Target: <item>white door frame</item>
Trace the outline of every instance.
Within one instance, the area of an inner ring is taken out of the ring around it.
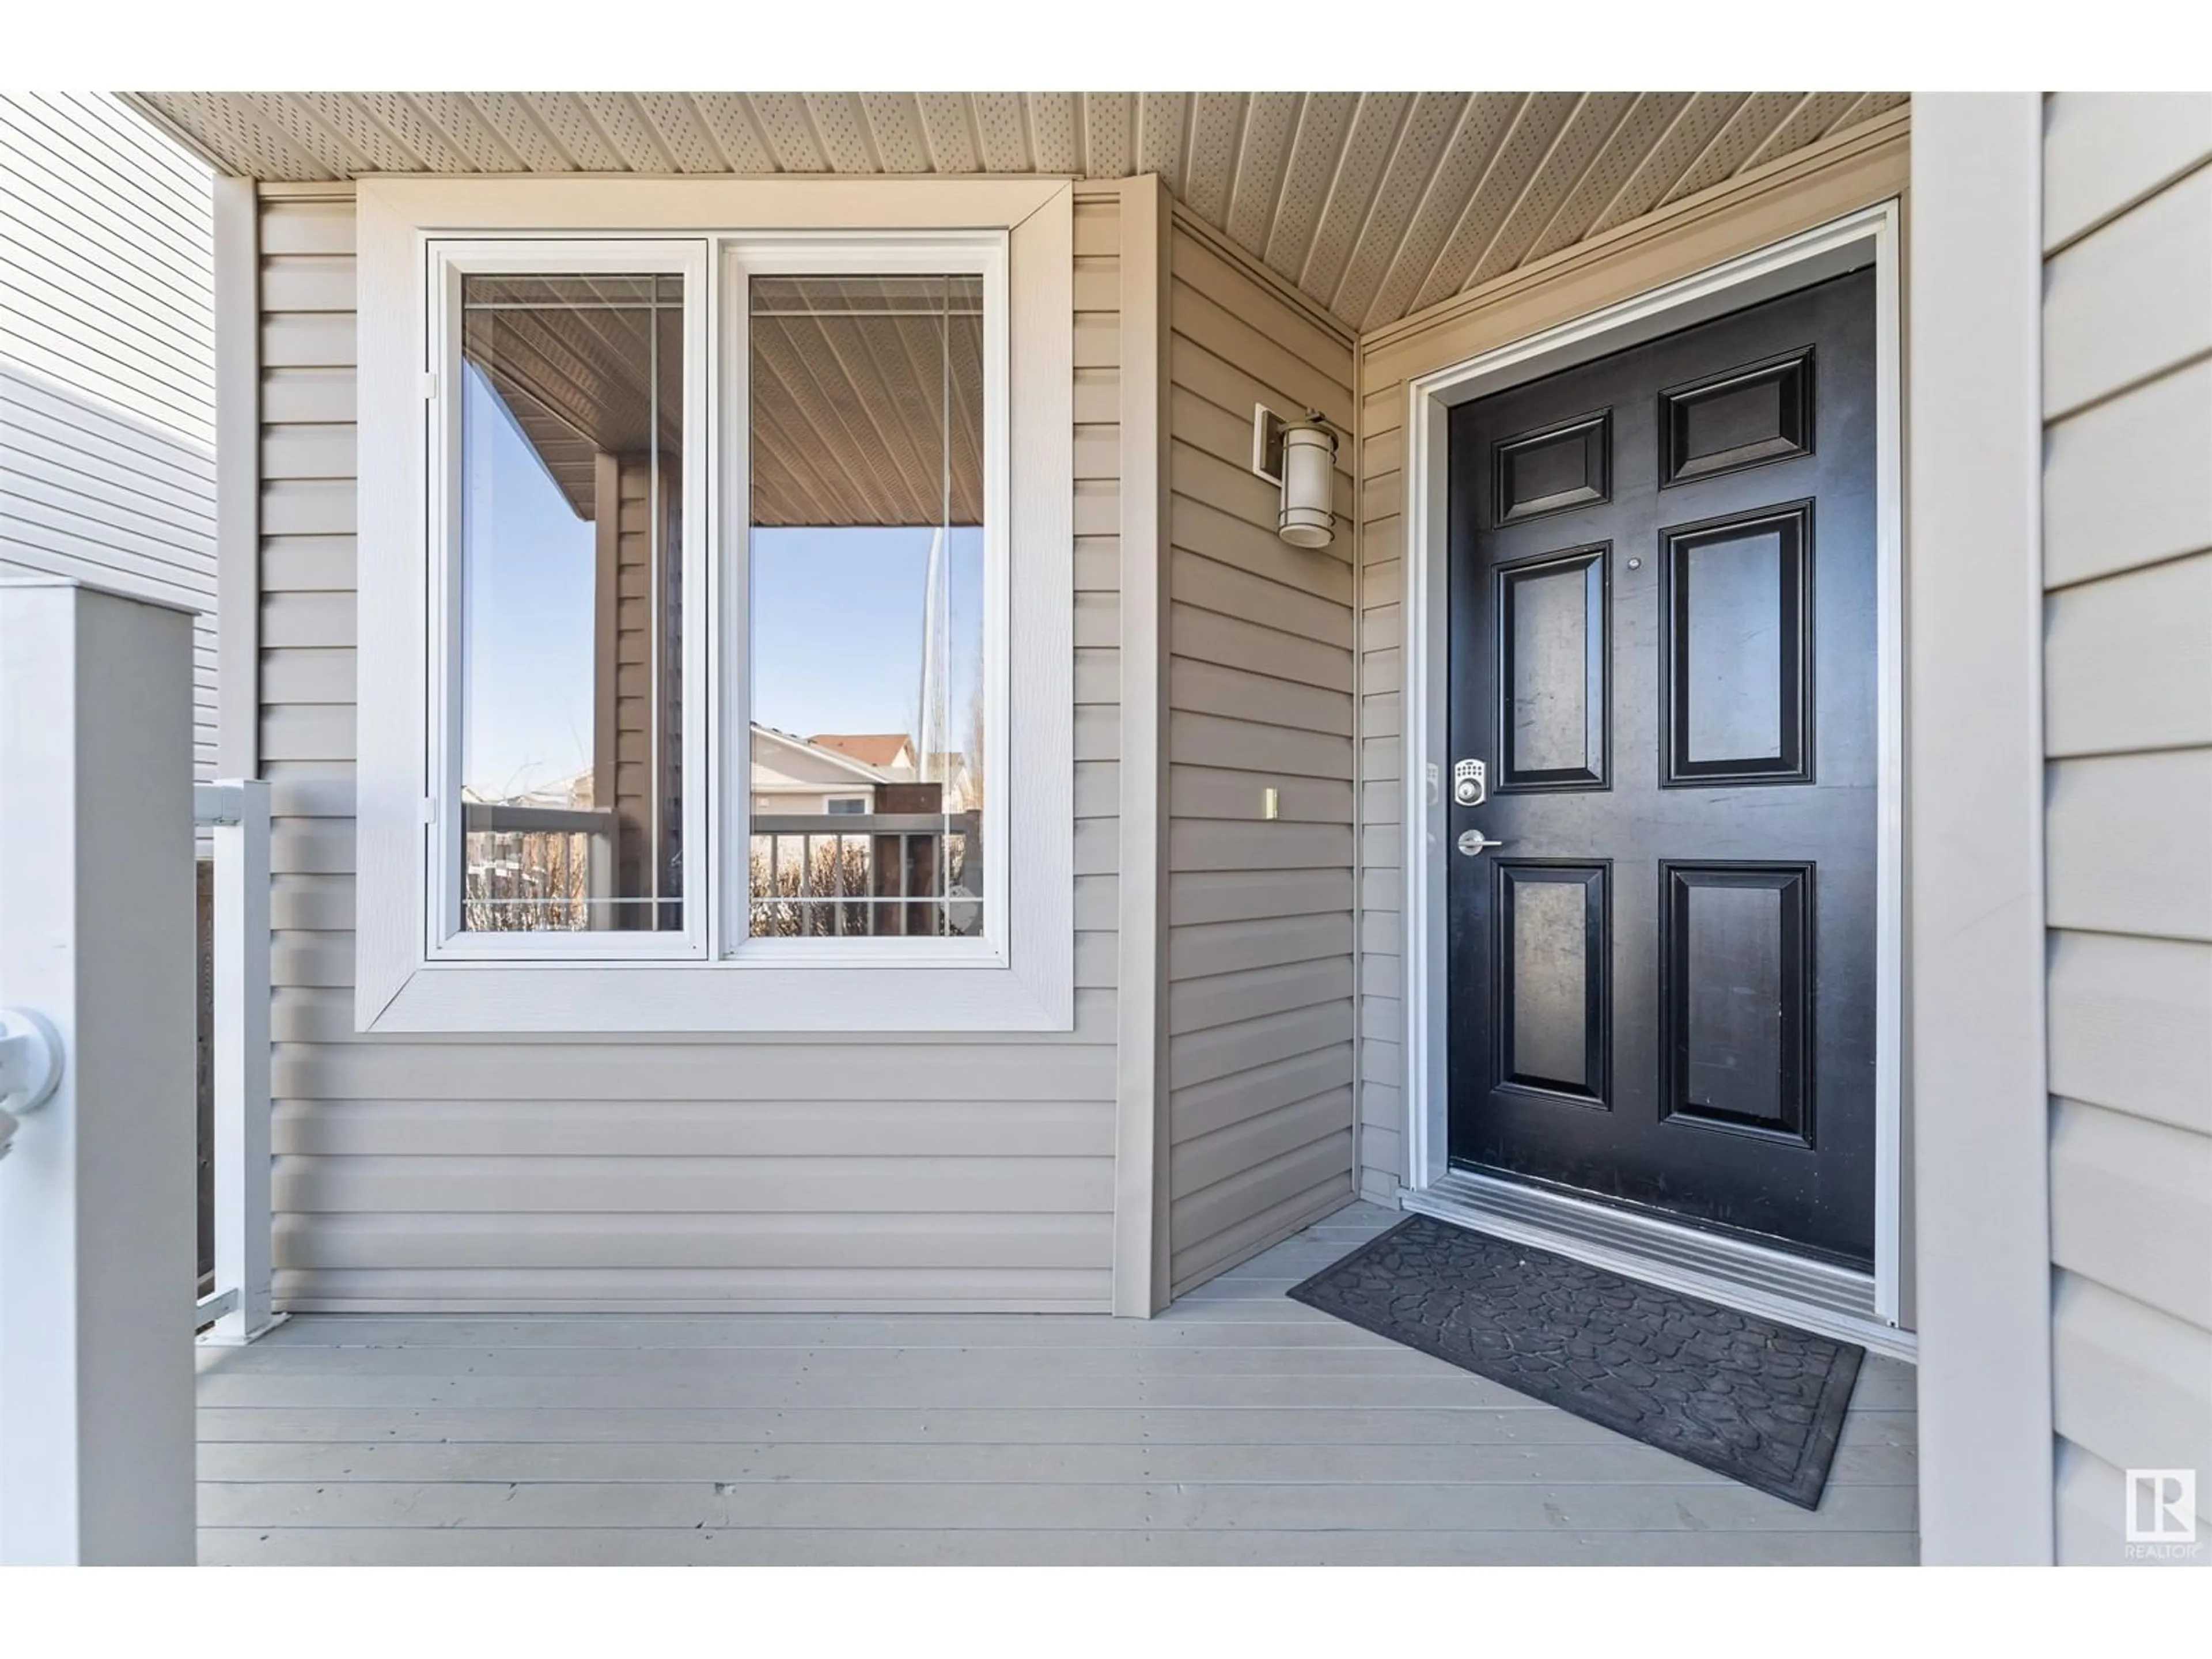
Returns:
[[[1875,272],[1879,805],[1878,809],[1875,1174],[1875,1263],[1870,1304],[1877,1328],[1850,1333],[1892,1352],[1911,1352],[1909,1336],[1880,1337],[1899,1322],[1902,1267],[1903,911],[1903,532],[1899,203],[1893,198],[1409,381],[1405,624],[1404,842],[1407,1167],[1401,1173],[1413,1208],[1443,1182],[1467,1183],[1448,1171],[1443,899],[1449,850],[1441,780],[1447,773],[1447,416],[1451,408],[1871,264]],[[1688,1230],[1609,1211],[1615,1234],[1681,1234]],[[1787,1293],[1765,1300],[1778,1311],[1791,1311]]]

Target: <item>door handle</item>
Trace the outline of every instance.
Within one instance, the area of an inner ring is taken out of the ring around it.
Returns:
[[[1503,847],[1508,844],[1502,841],[1486,838],[1479,830],[1468,830],[1457,837],[1456,847],[1459,853],[1470,857],[1477,856],[1486,850]]]

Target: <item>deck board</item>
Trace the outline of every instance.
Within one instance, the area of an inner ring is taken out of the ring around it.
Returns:
[[[299,1317],[252,1348],[202,1352],[199,1413],[202,1559],[210,1564],[1266,1563],[1904,1563],[1916,1558],[1912,1372],[1876,1358],[1863,1371],[1822,1508],[1808,1513],[1283,1298],[1284,1290],[1398,1218],[1374,1205],[1354,1204],[1231,1272],[1150,1322],[1063,1316],[738,1315]]]

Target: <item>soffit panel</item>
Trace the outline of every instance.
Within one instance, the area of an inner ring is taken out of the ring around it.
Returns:
[[[1374,329],[1904,104],[1903,93],[1243,93],[167,92],[124,94],[228,173],[277,180],[343,179],[369,173],[1035,173],[1101,180],[1155,172],[1188,210],[1357,331]]]

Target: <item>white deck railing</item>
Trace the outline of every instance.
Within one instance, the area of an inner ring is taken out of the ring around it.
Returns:
[[[258,781],[226,781],[194,787],[195,824],[211,830],[214,860],[213,932],[213,1088],[214,1287],[198,1300],[196,1323],[203,1344],[236,1345],[252,1341],[283,1316],[272,1313],[270,1080],[270,829],[268,783]]]

